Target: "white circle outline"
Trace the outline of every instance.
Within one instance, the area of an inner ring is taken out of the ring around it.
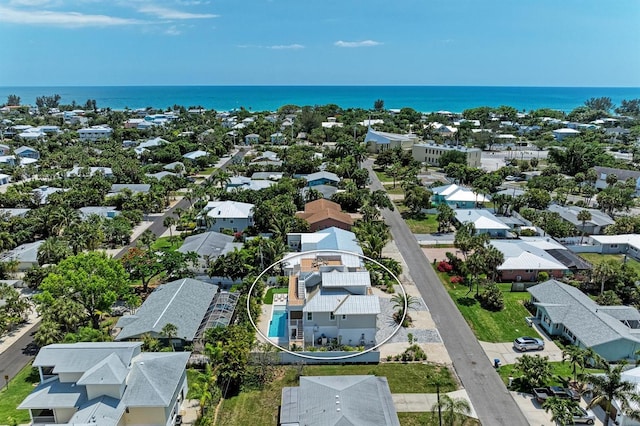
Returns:
[[[316,360],[339,360],[353,358],[370,352],[376,350],[392,338],[400,329],[407,315],[408,303],[406,291],[397,276],[384,265],[377,261],[362,254],[343,250],[320,249],[294,253],[296,255],[281,259],[275,262],[262,271],[256,278],[249,289],[246,306],[249,320],[256,331],[265,341],[278,349],[289,354],[302,358]],[[374,263],[381,267],[394,278],[400,287],[404,296],[404,304],[403,315],[399,323],[390,335],[383,340],[367,350],[356,352],[352,354],[340,356],[324,357],[309,355],[283,348],[274,342],[260,331],[251,315],[250,302],[253,290],[255,286],[265,273],[275,266],[288,260],[296,257],[306,255],[313,253],[333,253],[354,255]]]

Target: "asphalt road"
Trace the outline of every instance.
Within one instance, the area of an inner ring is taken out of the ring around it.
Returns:
[[[33,326],[33,327],[12,345],[0,354],[0,387],[4,386],[4,376],[8,375],[11,380],[37,353],[37,348],[34,343],[33,336],[39,327],[40,323]],[[155,218],[149,229],[157,235],[162,235],[167,229],[163,224],[164,218],[172,214],[175,209],[179,207],[185,210],[189,205],[188,201],[183,199],[173,207],[169,209],[161,216]],[[219,168],[225,169],[227,165],[232,163],[233,161],[242,159],[247,151],[239,151],[230,160]],[[136,246],[137,237],[127,246],[117,253],[114,257],[119,258],[125,254],[129,248]]]
[[[33,342],[33,336],[37,330],[41,322],[38,322],[12,345],[0,355],[0,388],[5,386],[4,376],[8,375],[10,380],[11,379],[16,376],[19,371],[32,359],[37,352],[37,348]]]
[[[153,222],[147,229],[153,232],[156,236],[160,236],[168,229],[163,225],[164,218],[173,215],[173,213],[177,208],[181,208],[183,210],[187,210],[190,206],[189,201],[184,198],[175,205],[164,212],[164,214],[155,218]],[[246,155],[247,151],[239,151],[233,155],[231,159],[219,167],[219,169],[224,170],[228,165],[240,160]],[[125,255],[130,248],[136,247],[139,236],[132,240],[129,245],[122,248],[113,258],[120,258]]]
[[[453,363],[456,372],[466,390],[482,424],[488,426],[507,425],[516,426],[529,424],[486,356],[475,336],[451,299],[406,224],[397,210],[390,211],[386,209],[381,212],[391,231],[394,240],[408,267],[411,276],[427,305]],[[369,170],[372,190],[383,189],[382,185],[372,170],[372,161],[368,160],[363,165]]]

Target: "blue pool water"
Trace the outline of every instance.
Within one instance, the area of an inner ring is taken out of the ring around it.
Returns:
[[[268,332],[268,337],[286,337],[286,330],[287,314],[285,309],[274,308]]]

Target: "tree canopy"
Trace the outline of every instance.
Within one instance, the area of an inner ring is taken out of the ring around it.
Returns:
[[[49,308],[58,298],[64,298],[79,304],[83,307],[87,316],[96,330],[99,326],[100,312],[109,310],[114,302],[130,293],[129,280],[128,275],[119,261],[109,257],[103,252],[88,252],[69,257],[62,261],[42,282],[39,289],[43,292],[36,296],[37,303],[44,309]]]

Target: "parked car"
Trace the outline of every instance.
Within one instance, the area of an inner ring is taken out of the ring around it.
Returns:
[[[515,339],[513,345],[515,349],[519,351],[542,350],[544,349],[544,341],[541,339],[530,337],[525,336]]]
[[[555,386],[549,387],[533,388],[533,396],[538,402],[543,403],[547,399],[553,397],[564,399],[570,399],[576,401],[580,401],[581,397],[579,393],[572,389]]]
[[[573,423],[581,423],[591,425],[595,424],[595,419],[596,417],[592,410],[586,410],[581,407],[576,407],[572,413],[573,417]]]

